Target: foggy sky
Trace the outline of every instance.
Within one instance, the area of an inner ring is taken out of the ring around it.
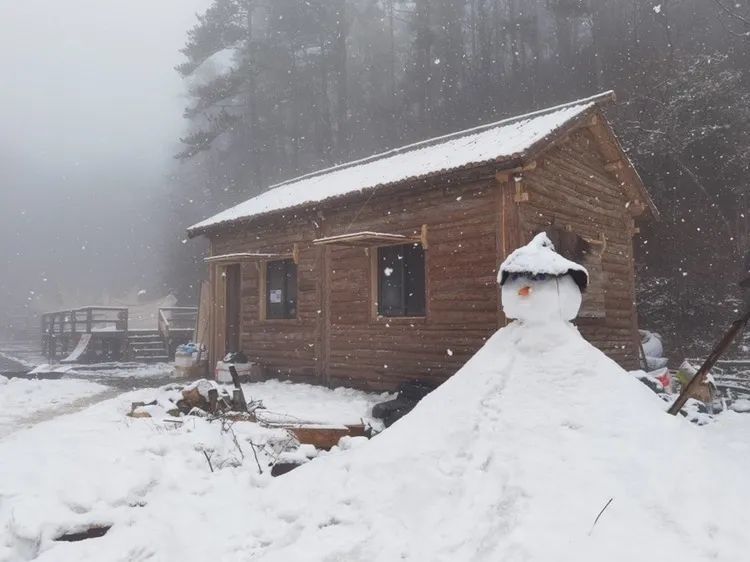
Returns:
[[[158,268],[158,212],[164,205],[168,177],[176,163],[171,157],[182,129],[183,85],[173,68],[180,60],[179,48],[184,44],[186,30],[195,24],[195,13],[206,8],[210,0],[0,0],[0,268],[0,307],[33,291],[35,295],[77,292],[94,296],[100,287],[115,290],[153,284]]]

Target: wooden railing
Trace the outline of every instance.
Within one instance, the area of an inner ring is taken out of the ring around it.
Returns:
[[[51,360],[56,359],[59,354],[66,355],[71,352],[84,334],[97,334],[106,342],[96,346],[96,354],[107,357],[119,358],[128,334],[128,309],[124,307],[96,307],[92,306],[47,313],[41,316],[41,345],[43,353]]]
[[[124,307],[83,307],[81,308],[47,313],[42,315],[41,320],[42,335],[73,334],[100,332],[128,332],[128,309]]]
[[[170,353],[174,353],[174,348],[181,343],[187,343],[192,337],[196,326],[198,311],[197,307],[165,307],[159,309],[158,320],[158,330]]]
[[[43,353],[52,359],[61,354],[67,354],[74,348],[83,334],[95,334],[95,353],[102,356],[118,358],[124,354],[129,344],[128,307],[97,307],[93,306],[47,313],[41,316],[41,340]],[[167,307],[159,309],[157,329],[171,357],[178,345],[186,343],[192,339],[197,319],[198,309],[193,307]]]

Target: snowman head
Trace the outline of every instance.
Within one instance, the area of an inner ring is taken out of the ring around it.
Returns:
[[[543,323],[556,320],[570,321],[576,317],[581,304],[582,294],[588,283],[588,273],[582,266],[567,259],[555,252],[554,246],[545,233],[541,232],[530,243],[514,251],[502,264],[498,276],[498,280],[502,288],[501,292],[503,309],[506,317],[532,323]]]

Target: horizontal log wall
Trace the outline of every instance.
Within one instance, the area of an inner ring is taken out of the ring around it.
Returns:
[[[372,197],[365,205],[360,201],[326,214],[327,236],[359,231],[375,231],[419,236],[421,225],[427,224],[428,248],[426,252],[427,313],[425,318],[375,318],[373,312],[373,261],[363,248],[330,247],[327,261],[330,268],[330,343],[327,370],[330,383],[361,386],[372,389],[393,389],[403,380],[418,378],[441,382],[454,373],[484,342],[497,328],[498,293],[495,280],[497,261],[496,233],[497,225],[496,187],[493,179],[459,185],[447,183],[431,187],[416,187],[398,194],[382,193]]]
[[[524,176],[524,187],[529,195],[529,201],[519,205],[524,240],[530,239],[532,234],[553,223],[559,226],[570,226],[578,235],[595,240],[603,233],[606,238],[606,248],[602,256],[602,267],[605,278],[605,318],[579,318],[576,322],[583,336],[626,368],[637,368],[639,352],[635,335],[636,317],[633,290],[633,255],[631,218],[626,209],[627,198],[617,180],[604,169],[605,162],[591,133],[584,129],[572,135],[568,142],[548,152],[538,161],[535,169]]]
[[[345,385],[374,390],[395,389],[401,381],[416,378],[442,382],[461,366],[503,322],[495,278],[502,252],[500,192],[492,169],[483,169],[399,188],[385,188],[368,195],[329,202],[311,210],[279,214],[223,230],[212,236],[212,254],[267,252],[288,254],[298,246],[298,319],[265,321],[260,316],[260,277],[263,267],[254,261],[242,264],[242,350],[253,360],[267,367],[267,375],[331,385]],[[580,235],[596,240],[604,234],[608,243],[601,262],[606,276],[605,318],[580,318],[577,323],[585,337],[627,368],[637,364],[633,295],[631,223],[625,205],[627,201],[617,181],[603,168],[605,163],[592,136],[584,129],[538,159],[536,169],[525,172],[523,184],[530,201],[517,204],[520,232],[516,238],[525,244],[532,234],[550,224],[569,225]],[[427,315],[423,318],[376,318],[373,313],[373,248],[312,245],[314,239],[368,230],[419,237],[422,225],[427,224]]]
[[[291,254],[295,244],[299,246],[298,280],[298,318],[293,320],[266,320],[261,318],[260,303],[261,273],[264,267],[260,261],[242,261],[241,318],[241,349],[250,359],[267,367],[269,376],[292,376],[296,379],[313,383],[318,382],[317,364],[320,359],[319,332],[319,311],[321,306],[318,257],[321,250],[310,243],[318,235],[311,221],[294,216],[289,216],[279,219],[254,223],[251,227],[234,227],[212,237],[212,254],[219,255],[234,253],[268,253]]]
[[[225,230],[211,237],[213,255],[236,253],[288,253],[298,244],[298,319],[266,321],[259,316],[261,266],[254,261],[242,264],[242,321],[241,348],[251,359],[267,367],[269,376],[288,376],[297,380],[378,390],[395,389],[401,381],[417,378],[441,382],[454,373],[497,328],[498,293],[495,280],[497,263],[497,193],[494,178],[461,182],[418,183],[409,189],[385,190],[365,199],[322,206],[313,212],[292,213]],[[361,247],[316,246],[311,243],[316,238],[360,231],[374,231],[419,236],[423,224],[427,224],[429,248],[426,252],[427,284],[427,317],[414,319],[373,317],[371,251]]]

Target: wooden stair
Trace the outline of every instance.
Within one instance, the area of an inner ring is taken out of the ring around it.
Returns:
[[[161,335],[156,331],[131,331],[128,335],[128,343],[131,353],[132,360],[145,363],[169,362],[169,355]]]

